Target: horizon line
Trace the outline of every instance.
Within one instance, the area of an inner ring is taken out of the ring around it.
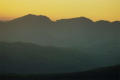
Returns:
[[[56,19],[54,20],[52,19],[48,16],[42,14],[38,15],[29,13],[30,14],[28,14],[21,16],[10,19],[0,19],[0,22],[8,22],[16,19],[19,18],[29,15],[38,16],[44,16],[48,17],[51,21],[55,22],[59,20],[64,20],[77,18],[82,18],[83,17],[89,19],[94,22],[101,21],[113,22],[120,21],[120,20],[110,20],[102,19],[96,20],[83,16],[74,17],[66,18]]]

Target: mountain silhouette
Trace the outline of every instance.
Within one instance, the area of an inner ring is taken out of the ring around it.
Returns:
[[[65,19],[57,20],[57,22],[65,22],[78,23],[92,23],[93,21],[87,18],[83,17],[79,17],[77,18]]]
[[[23,16],[7,22],[4,22],[4,25],[0,26],[1,27],[0,34],[0,41],[11,41],[16,42],[14,41],[29,42],[34,43],[42,45],[52,46],[63,47],[83,47],[83,44],[85,48],[91,45],[101,42],[102,42],[104,46],[104,42],[108,41],[108,43],[110,39],[111,43],[115,42],[119,40],[119,36],[118,36],[120,33],[119,31],[120,27],[119,28],[120,24],[119,21],[111,22],[103,20],[102,20],[95,22],[89,19],[84,17],[80,17],[68,19],[63,19],[55,21],[50,20],[48,17],[41,15],[37,15],[30,14]],[[4,37],[3,35],[4,33]]]
[[[96,21],[96,23],[103,24],[109,24],[111,22],[104,20],[98,20],[100,21]]]
[[[34,68],[33,72],[35,71],[41,71],[41,73],[43,68],[43,72],[56,72],[54,71],[60,72],[64,72],[64,71],[68,72],[72,70],[74,71],[92,69],[92,68],[96,68],[104,66],[109,66],[117,64],[120,64],[120,58],[119,60],[120,54],[120,25],[120,21],[116,21],[112,22],[103,20],[100,20],[95,22],[85,17],[80,17],[67,19],[63,19],[55,21],[50,20],[48,17],[41,15],[37,15],[30,14],[23,16],[7,22],[0,23],[0,49],[1,63],[3,63],[2,67],[6,70],[8,69],[9,72],[13,71],[19,72],[25,69],[29,71],[31,68],[31,73],[34,66]],[[6,65],[10,65],[9,69],[8,66],[6,69]],[[40,70],[39,69],[35,67],[42,67]],[[20,66],[22,70],[18,70]],[[16,42],[22,42],[20,43],[15,44],[17,43]],[[26,64],[26,67],[23,66]],[[31,44],[26,44],[29,43]],[[49,64],[49,69],[48,67]],[[60,69],[63,68],[62,70]],[[15,69],[17,70],[12,70]]]
[[[38,15],[29,14],[24,16],[23,16],[15,19],[9,22],[14,23],[25,23],[29,24],[36,23],[36,24],[41,23],[45,24],[46,23],[51,23],[52,21],[47,17],[42,15],[36,16]]]

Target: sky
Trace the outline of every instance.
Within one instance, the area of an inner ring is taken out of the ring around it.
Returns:
[[[9,20],[22,16],[29,14],[44,15],[48,16],[49,17],[53,20],[56,20],[66,18],[81,17],[83,16],[91,19],[96,21],[97,20],[110,20],[108,21],[120,20],[120,0],[0,0],[0,20]]]

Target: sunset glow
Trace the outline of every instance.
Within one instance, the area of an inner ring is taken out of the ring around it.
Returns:
[[[17,17],[23,16],[30,13],[31,14],[41,15],[45,15],[49,17],[53,20],[55,20],[63,18],[68,18],[84,16],[90,18],[94,20],[99,20],[101,19],[113,21],[116,20],[120,20],[120,0],[0,0],[0,20],[8,20],[13,19]]]

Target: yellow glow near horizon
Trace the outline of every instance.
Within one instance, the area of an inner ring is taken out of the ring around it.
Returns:
[[[22,16],[23,16],[30,13],[32,14],[41,15],[45,15],[49,17],[53,20],[64,18],[68,18],[84,16],[90,18],[94,20],[99,20],[101,19],[113,21],[116,20],[120,20],[120,0],[0,0],[0,20],[7,20]]]

